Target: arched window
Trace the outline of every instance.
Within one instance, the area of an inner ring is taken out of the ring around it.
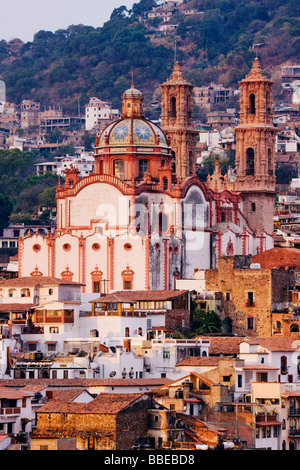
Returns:
[[[171,97],[170,102],[170,117],[174,117],[175,118],[177,113],[176,112],[176,99],[175,97]]]
[[[255,105],[255,93],[254,95],[253,93],[249,95],[249,114],[255,114],[256,110]]]
[[[246,175],[254,175],[254,149],[252,148],[248,148],[246,152]]]
[[[140,159],[139,162],[139,177],[142,178],[146,172],[148,172],[149,165],[149,161],[146,159]]]
[[[251,208],[252,212],[255,212],[256,208],[256,205],[253,201],[251,204]]]
[[[287,357],[285,356],[281,356],[281,374],[283,375],[287,374],[288,370],[287,369]]]
[[[282,442],[282,450],[286,450],[286,442],[284,439]]]
[[[130,334],[129,330],[129,327],[126,327],[125,330],[125,337],[129,337],[129,332]]]
[[[125,176],[125,167],[124,160],[115,160],[114,163],[114,176],[116,176],[121,179],[123,179]]]
[[[299,332],[299,325],[294,323],[294,325],[293,323],[290,327],[290,332]]]
[[[158,223],[159,227],[158,228],[159,235],[162,235],[167,232],[168,228],[168,219],[166,215],[162,212],[160,212],[159,215],[158,220],[159,218]]]
[[[141,336],[142,336],[142,329],[140,326],[138,329],[138,335]]]

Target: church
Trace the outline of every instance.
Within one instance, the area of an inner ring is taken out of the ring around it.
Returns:
[[[240,122],[236,129],[236,176],[233,184],[220,174],[219,165],[205,183],[196,175],[196,151],[197,133],[193,127],[193,86],[184,78],[179,63],[175,63],[170,77],[162,84],[161,127],[144,118],[143,94],[132,85],[122,96],[122,117],[110,124],[95,138],[95,171],[81,178],[77,169],[72,167],[65,172],[65,183],[57,186],[57,226],[55,232],[44,235],[37,233],[19,239],[19,276],[49,276],[82,283],[82,292],[106,294],[119,290],[173,290],[177,278],[192,279],[196,270],[213,268],[217,266],[219,256],[257,254],[273,247],[273,214],[275,191],[275,129],[272,124],[272,82],[263,75],[258,59],[255,59],[249,73],[240,83]]]

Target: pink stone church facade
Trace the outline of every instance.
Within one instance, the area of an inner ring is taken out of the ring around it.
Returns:
[[[236,178],[234,183],[229,183],[216,166],[214,174],[204,184],[197,176],[195,170],[195,157],[196,135],[192,126],[192,87],[182,75],[179,64],[175,64],[172,74],[162,86],[162,119],[160,128],[145,118],[143,108],[143,94],[133,86],[122,95],[122,117],[108,125],[95,139],[95,172],[81,179],[76,168],[66,170],[65,183],[57,187],[57,226],[54,233],[46,235],[30,234],[19,240],[19,276],[41,275],[67,279],[82,283],[82,292],[108,293],[118,290],[173,290],[176,278],[191,279],[196,270],[216,267],[220,255],[257,254],[273,247],[273,212],[275,192],[275,166],[274,162],[275,130],[272,125],[271,110],[271,95],[272,83],[264,76],[256,59],[249,74],[241,82],[241,119],[236,131]]]

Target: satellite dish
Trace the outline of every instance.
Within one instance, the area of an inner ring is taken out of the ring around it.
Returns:
[[[111,373],[110,371],[109,377],[114,377],[116,375],[116,371],[112,371]]]

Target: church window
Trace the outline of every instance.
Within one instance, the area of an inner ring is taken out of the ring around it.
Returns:
[[[170,102],[170,117],[174,117],[175,119],[176,115],[176,99],[175,97],[171,97]]]
[[[133,287],[133,277],[134,273],[130,268],[128,264],[127,267],[121,274],[123,282],[123,289],[126,290],[131,290]]]
[[[92,246],[92,248],[95,252],[96,251],[100,250],[100,244],[96,243],[95,242]]]
[[[226,216],[225,212],[222,212],[221,215],[221,222],[225,222],[226,220]]]
[[[246,175],[254,175],[254,149],[252,148],[248,148],[246,152]]]
[[[129,337],[129,332],[130,334],[129,327],[126,327],[125,330],[125,337]]]
[[[33,244],[33,249],[36,253],[37,252],[41,250],[41,246],[39,244],[35,244],[34,246]]]
[[[64,252],[65,251],[70,251],[71,247],[71,245],[67,243],[63,245]]]
[[[163,235],[162,234],[167,232],[168,224],[168,219],[166,215],[162,212],[159,213],[158,222],[158,229],[159,235]]]
[[[124,281],[124,290],[131,290],[132,288],[132,281]]]
[[[139,161],[139,177],[142,178],[147,171],[148,173],[148,165],[149,161],[146,159],[142,159],[140,160]]]
[[[252,212],[255,212],[256,208],[256,205],[253,201],[251,204],[251,208]]]
[[[115,160],[114,163],[114,176],[116,176],[121,179],[123,179],[125,175],[125,167],[124,160]]]
[[[255,114],[256,111],[255,106],[255,93],[254,95],[253,93],[249,95],[249,114]]]
[[[94,281],[93,284],[93,293],[100,293],[100,281]]]
[[[130,251],[132,249],[132,245],[130,243],[126,243],[124,244],[124,248],[126,251]]]

